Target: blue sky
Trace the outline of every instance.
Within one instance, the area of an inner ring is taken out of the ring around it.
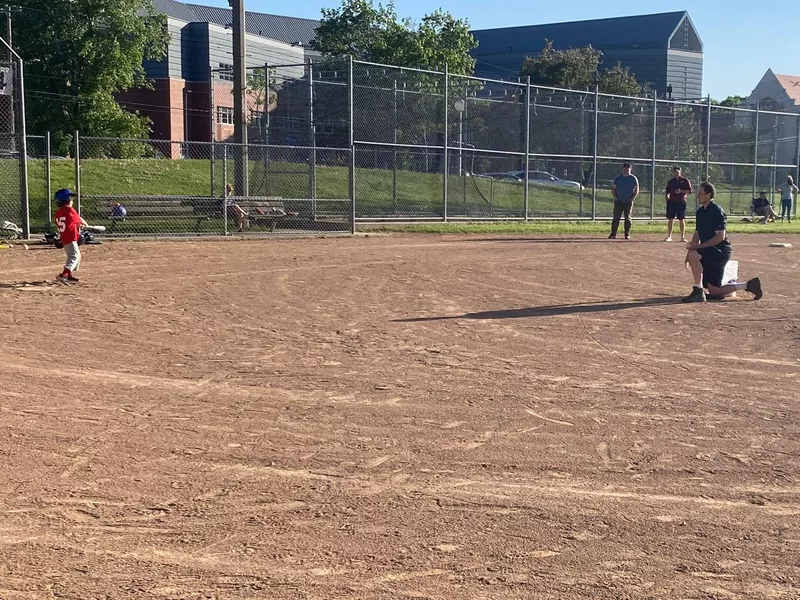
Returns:
[[[763,5],[737,0],[698,0],[681,3],[652,0],[648,4],[598,2],[594,0],[573,0],[569,2],[534,2],[519,0],[506,0],[497,4],[483,0],[442,0],[439,4],[418,0],[396,0],[397,14],[417,19],[439,6],[457,17],[468,19],[472,28],[476,29],[601,18],[656,12],[688,11],[704,43],[704,72],[703,93],[721,100],[731,94],[748,95],[769,67],[778,73],[800,75],[800,1],[776,0]],[[327,0],[321,5],[318,0],[296,0],[292,3],[278,4],[264,0],[245,0],[248,10],[308,18],[319,18],[321,8],[339,6],[338,0]],[[194,0],[195,2],[227,7],[227,0]]]

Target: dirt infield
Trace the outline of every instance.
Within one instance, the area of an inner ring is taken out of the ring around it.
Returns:
[[[83,282],[71,287],[37,284],[56,275],[63,253],[41,248],[0,250],[0,328],[4,345],[0,362],[0,598],[217,599],[403,598],[472,599],[800,598],[800,238],[751,235],[733,238],[741,276],[761,275],[765,298],[683,306],[674,301],[690,289],[681,246],[643,238],[625,241],[464,236],[408,236],[299,240],[119,242],[84,249]],[[793,242],[790,249],[767,248],[775,240]]]

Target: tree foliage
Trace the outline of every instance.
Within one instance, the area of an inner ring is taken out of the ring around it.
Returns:
[[[24,0],[22,13],[15,15],[13,35],[15,48],[25,62],[27,123],[31,134],[52,133],[56,152],[68,153],[72,131],[95,136],[144,137],[149,133],[149,119],[125,111],[115,97],[116,93],[137,87],[148,86],[142,61],[161,58],[165,55],[168,39],[164,17],[157,14],[151,0]]]
[[[646,92],[646,87],[639,83],[629,69],[619,63],[601,71],[602,52],[590,46],[560,50],[555,49],[551,40],[547,40],[542,50],[537,56],[525,58],[519,73],[523,76],[530,75],[532,84],[578,90],[591,90],[597,84],[601,93],[635,96]]]
[[[736,107],[741,105],[746,98],[742,96],[735,95],[731,95],[721,102],[714,99],[711,100],[711,104],[716,106],[729,107]]]
[[[418,24],[409,19],[399,19],[392,3],[374,5],[371,0],[344,0],[339,8],[322,9],[322,18],[311,47],[330,57],[351,56],[383,64],[437,70],[443,70],[445,63],[451,73],[468,75],[473,73],[475,62],[468,52],[478,45],[470,33],[468,22],[440,9],[424,16]]]

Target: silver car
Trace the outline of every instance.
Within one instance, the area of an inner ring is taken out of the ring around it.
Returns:
[[[584,186],[578,182],[559,178],[550,173],[543,171],[529,171],[529,181],[534,184],[558,187],[565,187],[579,189],[583,189]],[[524,171],[516,171],[515,173],[524,180]]]
[[[529,171],[529,180],[531,184],[559,187],[564,187],[578,189],[584,189],[584,186],[579,182],[561,179],[545,171]],[[480,176],[489,177],[495,180],[524,183],[525,172],[521,170],[501,173],[487,173]]]

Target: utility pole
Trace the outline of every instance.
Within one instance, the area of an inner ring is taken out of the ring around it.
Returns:
[[[0,8],[6,15],[6,40],[9,47],[13,48],[12,31],[12,13],[20,13],[22,8],[14,6],[4,5]],[[7,56],[9,63],[12,59],[12,55],[10,49]]]
[[[249,183],[247,141],[248,143],[246,113],[246,53],[245,0],[229,0],[232,11],[233,45],[234,77],[234,143],[238,145],[234,163],[236,195],[245,196],[249,195]]]

